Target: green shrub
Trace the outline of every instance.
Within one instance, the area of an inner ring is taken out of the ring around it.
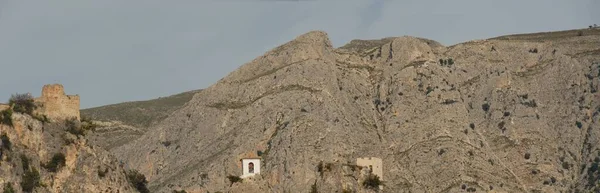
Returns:
[[[429,85],[426,89],[426,95],[427,95],[435,90],[433,89],[435,88],[430,87]]]
[[[17,94],[12,95],[10,99],[9,100],[9,105],[12,106],[12,107],[15,112],[27,114],[31,115],[33,114],[33,110],[36,108],[33,97],[28,93],[26,94],[21,94],[17,93]]]
[[[311,184],[311,188],[310,193],[318,193],[317,185],[316,184],[316,180],[315,183],[314,182],[312,186]]]
[[[33,117],[33,118],[43,123],[48,123],[50,122],[47,116],[45,115],[36,114],[31,116]]]
[[[362,169],[362,166],[360,166],[353,164],[345,164],[345,166],[348,166],[351,170],[351,171],[355,172],[354,171]]]
[[[108,172],[109,171],[108,168],[105,168],[105,170],[101,170],[100,166],[98,169],[98,175],[100,178],[104,178]]]
[[[61,153],[56,153],[47,164],[45,164],[44,168],[51,172],[57,172],[61,167],[65,166],[66,158],[65,160],[65,155]]]
[[[40,186],[40,175],[37,169],[35,168],[31,168],[31,170],[29,170],[25,171],[22,177],[21,186],[23,191],[26,192],[32,192],[35,188]]]
[[[445,60],[443,59],[439,59],[439,61],[440,65],[445,66],[445,65],[449,66],[454,64],[454,62],[452,58],[449,58]]]
[[[367,176],[367,177],[363,183],[363,186],[366,188],[374,190],[379,190],[379,186],[383,184],[382,183],[379,178],[380,177],[371,173]]]
[[[323,163],[321,160],[317,166],[317,170],[320,174],[321,177],[323,177],[323,171],[324,173],[323,167],[324,169]]]
[[[150,192],[148,188],[147,187],[147,183],[148,183],[144,175],[140,173],[136,170],[129,170],[127,173],[127,178],[130,183],[141,193],[148,193]]]
[[[23,154],[22,153],[20,157],[21,159],[22,167],[23,171],[28,171],[29,169],[29,158]]]
[[[64,133],[61,137],[63,140],[65,145],[69,145],[74,144],[77,140],[77,136],[73,135],[69,133]]]
[[[77,119],[73,118],[74,119],[68,119],[65,121],[65,125],[67,132],[77,136],[81,136],[85,135],[85,133],[81,126],[81,124]]]
[[[482,103],[482,110],[484,110],[486,112],[489,110],[490,106],[488,103],[484,103],[483,105]]]
[[[7,109],[0,112],[0,124],[4,124],[9,126],[13,126],[12,120],[12,116],[13,112],[11,109]]]
[[[329,163],[323,164],[323,160],[322,162],[321,160],[317,166],[317,170],[320,174],[321,177],[323,177],[324,172],[328,171],[332,171],[333,163]]]
[[[82,116],[81,119],[81,126],[83,131],[95,131],[95,130],[98,126],[97,124],[93,123],[93,122],[90,118]]]
[[[520,103],[524,105],[526,106],[534,108],[537,107],[537,102],[536,104],[535,99],[533,99],[529,101],[524,101]]]
[[[563,169],[567,169],[567,171],[570,167],[569,163],[567,162],[562,162],[562,165]]]
[[[2,148],[9,150],[10,150],[12,145],[9,138],[8,137],[6,133],[2,133],[0,136],[0,139],[2,143]]]
[[[232,175],[228,175],[227,177],[231,184],[230,185],[230,186],[234,184],[235,183],[241,182],[243,181],[240,177]]]
[[[15,191],[13,187],[12,188],[12,183],[8,182],[6,184],[5,182],[3,193],[15,193]]]
[[[85,131],[95,131],[98,125],[97,125],[93,123],[83,122],[81,126],[82,126],[82,130]]]
[[[92,121],[92,119],[86,116],[81,116],[80,120],[82,121],[80,122],[87,122],[91,123]]]

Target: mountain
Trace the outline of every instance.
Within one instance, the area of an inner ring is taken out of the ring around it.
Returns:
[[[109,149],[129,167],[136,169],[145,175],[153,192],[170,192],[177,189],[192,192],[373,192],[379,189],[363,185],[369,175],[364,172],[366,168],[357,166],[357,158],[374,157],[382,159],[384,192],[597,192],[600,188],[598,165],[600,161],[600,103],[598,89],[600,70],[600,29],[586,29],[555,32],[503,36],[484,40],[475,40],[447,47],[435,41],[409,36],[384,38],[380,40],[354,40],[339,48],[333,48],[326,33],[318,31],[309,32],[268,52],[237,69],[213,85],[195,94],[192,99],[149,128],[139,137]],[[242,175],[242,158],[260,157],[260,175],[238,181],[234,176]]]

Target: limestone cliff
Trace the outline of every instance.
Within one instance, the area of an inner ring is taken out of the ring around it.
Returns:
[[[19,192],[137,192],[128,182],[123,168],[111,154],[101,148],[88,145],[87,141],[78,133],[73,131],[79,122],[75,120],[71,122],[69,121],[42,122],[25,114],[13,113],[9,118],[10,122],[3,118],[0,124],[0,133],[2,141],[0,143],[0,189],[6,192],[10,189]]]
[[[467,42],[447,47],[431,40],[407,36],[386,38],[381,40],[355,40],[340,48],[333,48],[326,33],[317,31],[305,34],[260,56],[231,73],[215,84],[198,93],[187,103],[136,140],[111,150],[130,167],[138,169],[148,177],[152,191],[161,192],[183,189],[189,192],[306,192],[314,190],[321,192],[365,192],[374,191],[363,186],[364,170],[355,165],[357,158],[372,157],[382,158],[384,192],[541,192],[598,191],[600,154],[599,96],[598,89],[600,70],[600,30],[591,29],[509,36]],[[240,158],[256,151],[261,157],[261,174],[232,184],[227,176],[241,176]]]

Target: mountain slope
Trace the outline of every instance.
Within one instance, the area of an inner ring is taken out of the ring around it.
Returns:
[[[193,192],[220,191],[245,192],[307,192],[314,186],[321,192],[351,191],[368,192],[360,183],[365,177],[355,171],[354,162],[358,157],[378,157],[383,159],[385,192],[451,192],[466,191],[529,192],[564,192],[568,190],[593,190],[598,184],[599,124],[598,77],[600,73],[600,30],[592,29],[571,36],[567,35],[554,38],[555,33],[514,36],[519,38],[497,38],[467,42],[447,47],[431,40],[404,36],[371,41],[357,40],[337,49],[333,48],[325,32],[310,32],[272,50],[239,68],[215,84],[197,94],[187,103],[133,142],[110,150],[132,167],[138,169],[149,178],[151,190],[165,192],[180,188]],[[257,153],[262,152],[261,175],[238,183],[230,184],[226,177],[230,175],[241,175],[240,159]],[[328,170],[319,170],[319,162],[328,165]]]
[[[145,133],[149,127],[161,121],[192,99],[194,94],[201,92],[201,90],[193,90],[166,97],[161,97],[157,99],[142,101],[128,102],[86,109],[81,110],[82,117],[93,120],[100,126],[97,130],[86,137],[92,145],[97,145],[108,150],[121,146],[136,139]]]
[[[201,91],[202,90],[193,90],[166,97],[162,97],[152,100],[128,102],[91,108],[81,110],[81,115],[94,120],[105,121],[118,121],[124,124],[137,127],[144,128],[148,127],[154,123],[159,122],[165,118],[171,113],[192,99],[193,95]]]

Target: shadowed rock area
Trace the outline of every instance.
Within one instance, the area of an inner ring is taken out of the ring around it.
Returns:
[[[333,48],[325,32],[315,31],[307,33],[270,51],[237,69],[213,85],[195,94],[191,100],[148,129],[136,140],[111,148],[111,152],[124,161],[128,167],[137,169],[149,179],[149,187],[154,192],[170,192],[175,189],[190,192],[327,192],[372,192],[376,190],[363,187],[364,171],[354,165],[358,157],[379,157],[383,164],[383,192],[578,192],[600,191],[598,183],[600,96],[598,89],[600,70],[600,29],[587,29],[556,32],[515,35],[467,42],[447,47],[431,40],[407,36],[386,38],[379,40],[355,40],[339,48]],[[240,176],[242,171],[240,159],[255,152],[261,153],[261,174],[236,183],[230,183],[229,175]]]

